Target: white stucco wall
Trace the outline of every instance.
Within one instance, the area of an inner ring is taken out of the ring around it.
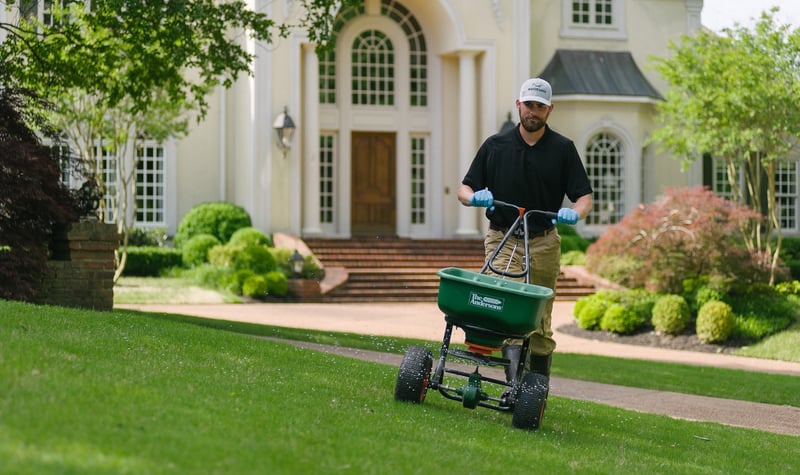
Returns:
[[[667,55],[667,42],[687,32],[686,0],[624,0],[626,21],[625,38],[599,41],[561,36],[562,1],[550,0],[408,0],[400,2],[413,13],[424,31],[429,57],[428,103],[424,126],[431,135],[429,199],[433,205],[428,218],[436,222],[423,231],[433,237],[452,237],[459,225],[459,213],[465,212],[455,198],[455,191],[475,150],[487,136],[498,131],[510,111],[517,121],[514,103],[521,81],[543,70],[556,48],[630,50],[641,69],[655,87],[663,90],[664,85],[654,70],[648,68],[650,55]],[[317,183],[302,183],[307,166],[319,166],[306,155],[315,150],[304,148],[306,72],[303,52],[304,32],[298,32],[269,46],[242,38],[243,44],[257,55],[253,77],[242,76],[230,91],[210,97],[210,112],[203,123],[193,126],[190,135],[178,143],[177,220],[199,202],[227,199],[250,211],[255,225],[269,232],[301,232],[306,188]],[[641,157],[645,138],[653,129],[652,104],[558,103],[551,124],[577,142],[605,119],[625,131],[640,162],[638,187],[632,195],[649,201],[665,186],[677,186],[690,180],[679,172],[678,163],[652,147]],[[292,147],[286,158],[275,143],[272,121],[286,106],[297,127]],[[330,119],[322,109],[320,114],[321,128],[345,126],[340,141],[340,164],[349,164],[349,136],[354,116],[349,111]],[[475,59],[474,103],[467,109],[462,103],[460,57],[466,52]],[[253,0],[253,6],[279,20],[298,16],[299,3]],[[377,130],[411,131],[415,125],[404,124],[410,116],[398,116],[392,124],[379,115],[361,115],[359,120],[373,120]],[[475,115],[469,138],[465,144],[462,111],[474,107]],[[392,29],[385,18],[374,19],[383,29]],[[336,171],[349,177],[350,170],[342,167]],[[338,212],[348,214],[346,201]],[[348,178],[339,181],[341,186],[349,186]],[[349,189],[340,191],[342,198],[348,195]]]

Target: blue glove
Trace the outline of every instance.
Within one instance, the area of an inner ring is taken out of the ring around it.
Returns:
[[[493,194],[487,189],[483,189],[475,192],[470,200],[470,205],[477,207],[485,207],[493,209]]]
[[[554,225],[557,222],[566,224],[573,225],[577,223],[579,219],[579,214],[571,208],[561,208],[558,212],[557,219],[552,220]]]

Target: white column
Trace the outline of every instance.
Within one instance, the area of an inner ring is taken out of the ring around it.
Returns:
[[[321,235],[319,193],[320,173],[319,152],[319,137],[320,133],[319,122],[319,87],[318,60],[313,44],[304,44],[302,49],[304,65],[303,80],[303,141],[301,158],[302,178],[302,210],[302,236]]]
[[[459,117],[458,152],[459,174],[463,176],[468,169],[476,153],[477,109],[477,103],[479,95],[477,90],[476,73],[476,51],[460,51],[459,56]],[[459,206],[457,236],[473,236],[478,235],[478,221],[479,213],[476,208]]]

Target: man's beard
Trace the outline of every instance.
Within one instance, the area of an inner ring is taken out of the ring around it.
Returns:
[[[546,121],[534,116],[528,116],[524,118],[520,112],[520,122],[525,130],[530,133],[536,132],[544,127]]]

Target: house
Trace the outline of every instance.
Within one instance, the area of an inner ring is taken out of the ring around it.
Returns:
[[[668,42],[698,31],[703,0],[367,0],[338,14],[334,22],[334,52],[319,56],[302,31],[269,45],[241,37],[245,47],[256,54],[252,76],[240,78],[232,89],[215,91],[207,118],[181,140],[148,144],[140,153],[137,225],[162,228],[173,234],[182,216],[197,203],[220,200],[234,202],[250,212],[254,225],[268,232],[288,232],[307,237],[348,237],[365,234],[423,238],[479,237],[487,224],[480,209],[462,207],[455,197],[456,190],[481,141],[516,119],[514,103],[523,80],[539,75],[552,82],[555,106],[550,126],[574,140],[595,188],[595,210],[581,226],[584,234],[598,234],[640,203],[651,201],[666,187],[704,184],[702,165],[681,173],[679,161],[645,142],[655,127],[656,105],[667,85],[648,67],[651,56],[668,56]],[[278,20],[292,21],[302,7],[301,2],[256,0],[253,7]],[[288,115],[295,127],[294,136],[279,139],[275,126],[282,126]]]

